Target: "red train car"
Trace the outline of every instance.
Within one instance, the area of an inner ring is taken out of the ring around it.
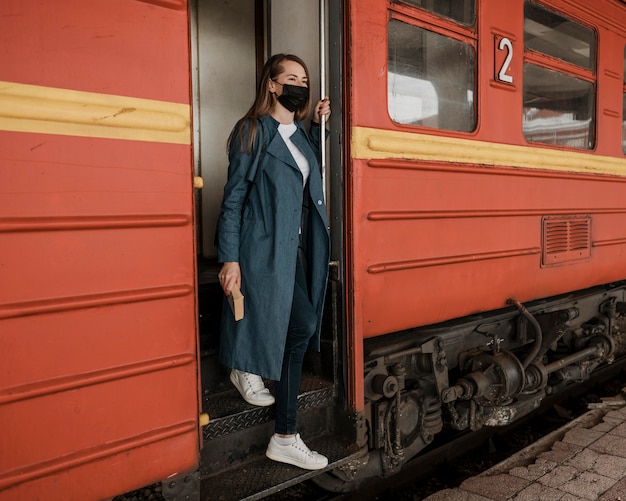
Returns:
[[[9,1],[0,5],[2,54],[0,58],[0,135],[0,347],[2,369],[0,373],[0,499],[103,499],[169,474],[196,468],[199,448],[199,389],[196,326],[196,272],[191,153],[189,70],[189,27],[186,2],[82,1]]]
[[[330,490],[348,490],[377,475],[390,475],[428,446],[443,428],[461,430],[506,425],[537,408],[546,395],[590,378],[596,369],[624,357],[626,338],[626,4],[620,0],[597,0],[594,5],[572,0],[347,0],[340,2],[153,0],[59,1],[5,0],[0,8],[0,339],[0,499],[105,499],[159,481],[165,498],[195,496],[205,499],[257,498],[310,478]],[[275,52],[297,52],[311,65],[314,84],[326,87],[333,103],[326,176],[332,243],[332,267],[321,355],[309,360],[299,401],[301,425],[331,460],[328,469],[315,474],[288,467],[275,471],[262,454],[272,422],[272,409],[253,408],[237,400],[217,359],[219,295],[213,234],[226,172],[225,139],[253,98],[259,64]],[[323,72],[318,63],[318,40],[329,66]]]

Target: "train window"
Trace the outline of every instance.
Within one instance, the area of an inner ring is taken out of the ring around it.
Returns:
[[[525,7],[524,35],[525,47],[579,66],[586,69],[591,70],[595,67],[595,35],[593,30],[553,12],[546,10],[531,2],[526,2]]]
[[[475,20],[475,0],[400,0],[400,3],[406,3],[448,18],[466,25],[473,25]]]
[[[595,141],[595,60],[596,36],[593,30],[558,14],[543,8],[528,0],[525,4],[524,34],[525,56],[523,79],[523,133],[528,141],[584,149],[593,149]]]
[[[389,22],[388,35],[388,110],[391,117],[396,123],[425,126],[448,130],[467,132],[473,131],[477,123],[474,103],[475,89],[475,51],[470,44],[393,19]]]
[[[549,144],[566,146],[584,149],[592,149],[594,142],[594,135],[593,118],[595,114],[595,89],[593,84],[578,78],[530,64],[524,64],[524,94],[523,131],[527,140]]]

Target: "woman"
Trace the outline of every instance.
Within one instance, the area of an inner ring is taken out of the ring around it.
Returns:
[[[234,128],[229,138],[229,169],[218,226],[218,259],[223,264],[218,276],[225,295],[229,296],[234,286],[240,287],[245,299],[245,317],[236,323],[226,304],[223,309],[220,359],[231,371],[230,378],[245,400],[254,405],[272,405],[274,398],[265,387],[261,376],[275,380],[276,425],[265,454],[268,458],[312,470],[325,468],[329,462],[325,456],[309,450],[296,430],[296,407],[305,351],[309,346],[319,351],[321,320],[328,275],[329,253],[329,235],[319,159],[319,121],[322,116],[330,117],[330,104],[327,98],[318,102],[315,108],[310,133],[306,132],[301,121],[308,115],[310,107],[309,76],[305,63],[294,55],[278,54],[271,57],[264,66],[254,104]]]

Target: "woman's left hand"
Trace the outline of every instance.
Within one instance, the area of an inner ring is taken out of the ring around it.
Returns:
[[[323,100],[318,101],[314,109],[314,112],[312,120],[314,123],[318,123],[321,121],[321,117],[325,116],[327,122],[332,112],[331,111],[330,100],[327,95]]]

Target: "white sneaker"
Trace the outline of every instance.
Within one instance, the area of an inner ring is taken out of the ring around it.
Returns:
[[[270,440],[266,452],[266,456],[270,459],[276,461],[294,465],[307,470],[317,470],[325,468],[328,464],[328,458],[320,454],[315,451],[311,451],[302,440],[297,433],[295,442],[288,445],[280,445],[275,439],[273,435]]]
[[[257,375],[233,369],[232,368],[230,375],[230,380],[240,393],[244,400],[252,405],[261,406],[269,406],[275,403],[275,399],[265,386],[261,377]]]

